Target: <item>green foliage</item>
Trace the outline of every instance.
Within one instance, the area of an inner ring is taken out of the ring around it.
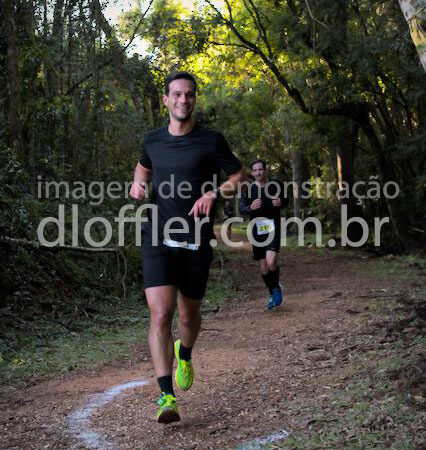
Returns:
[[[108,362],[138,358],[141,344],[145,346],[149,323],[149,309],[142,303],[138,283],[132,284],[127,278],[128,294],[124,299],[119,290],[110,281],[114,274],[105,272],[107,260],[99,261],[92,256],[73,257],[66,253],[61,253],[54,259],[37,252],[37,261],[35,255],[19,249],[16,263],[22,265],[27,274],[27,280],[13,294],[13,303],[0,305],[0,382],[14,383],[26,381],[29,377],[51,375],[55,373],[97,367]],[[208,289],[203,304],[203,314],[215,313],[224,305],[234,286],[234,281],[227,264],[234,256],[225,249],[221,249],[212,266]],[[140,262],[133,254],[128,257],[129,271],[137,273]]]
[[[90,315],[78,317],[74,312],[74,321],[70,324],[67,319],[71,312],[65,310],[60,318],[44,317],[35,317],[30,325],[31,334],[28,330],[10,330],[4,336],[5,340],[0,340],[0,351],[3,359],[0,365],[0,379],[4,382],[17,382],[25,379],[29,376],[37,376],[50,374],[58,372],[66,372],[81,368],[94,367],[113,360],[134,358],[137,346],[146,339],[148,310],[141,306],[138,296],[131,297],[124,301],[117,297],[106,297],[103,304],[97,303],[96,309],[89,309]],[[8,339],[13,336],[13,342]]]
[[[173,69],[190,69],[190,67],[186,62],[191,56],[196,55],[204,50],[208,34],[204,20],[197,15],[187,18],[185,16],[185,9],[177,3],[166,0],[161,0],[154,3],[150,13],[146,20],[142,24],[140,33],[149,44],[148,52],[155,56],[155,67],[162,75],[159,82],[163,82],[165,75]],[[123,15],[122,21],[122,25],[125,35],[129,35],[130,31],[134,29],[139,20],[140,13],[138,8]]]
[[[139,155],[143,132],[165,122],[161,100],[165,75],[174,68],[192,71],[199,80],[197,120],[224,133],[245,166],[257,156],[269,160],[272,175],[287,182],[293,178],[292,153],[302,149],[314,185],[336,181],[336,147],[347,127],[356,123],[360,130],[352,143],[354,148],[353,181],[364,180],[379,174],[381,183],[391,179],[401,185],[401,197],[393,202],[367,200],[362,205],[362,214],[371,222],[372,217],[393,214],[393,226],[385,241],[390,244],[400,241],[393,228],[402,230],[402,240],[417,247],[424,236],[425,188],[426,97],[423,73],[398,3],[380,0],[352,1],[277,1],[229,1],[233,21],[225,5],[216,12],[203,0],[193,12],[170,0],[155,1],[149,14],[136,29],[141,19],[140,7],[122,16],[117,30],[107,30],[100,18],[94,19],[91,2],[84,0],[77,4],[69,2],[55,23],[43,22],[44,3],[36,1],[24,16],[17,6],[6,21],[0,14],[0,31],[5,38],[0,47],[1,134],[0,139],[0,235],[30,241],[37,241],[36,230],[41,219],[57,215],[59,202],[66,205],[66,243],[70,243],[70,204],[79,204],[80,217],[79,232],[87,220],[97,214],[112,220],[126,199],[108,200],[99,206],[64,198],[49,200],[37,197],[37,174],[45,181],[128,181]],[[119,264],[115,254],[87,256],[68,252],[45,252],[34,246],[0,241],[3,260],[0,276],[2,326],[0,346],[12,346],[13,332],[28,329],[41,339],[69,328],[80,334],[79,324],[94,315],[89,311],[123,296]],[[339,223],[337,200],[314,195],[303,211],[320,219],[328,232],[336,233]],[[129,266],[126,282],[129,298],[138,292],[139,257],[129,237],[125,253]],[[145,55],[125,55],[118,40],[132,38],[135,30],[148,46]],[[104,229],[93,227],[94,239],[102,239]],[[16,354],[17,367],[29,356]],[[18,25],[11,36],[8,25],[14,21]],[[48,236],[55,237],[55,227],[46,230]],[[297,91],[304,106],[294,100]],[[37,322],[43,316],[49,323]],[[211,291],[213,305],[217,295]]]
[[[30,237],[34,236],[36,225],[34,218],[34,214],[39,210],[41,205],[35,201],[28,191],[28,175],[21,163],[18,161],[16,153],[3,145],[0,149],[0,234],[8,236],[12,235],[19,236]]]

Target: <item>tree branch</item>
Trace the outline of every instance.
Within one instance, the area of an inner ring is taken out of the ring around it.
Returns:
[[[131,38],[129,42],[122,48],[117,39],[118,38],[112,37],[117,41],[113,44],[119,46],[121,51],[124,53],[132,43],[135,38],[138,31],[144,19],[154,0],[150,0],[150,2],[147,8],[141,17],[141,18],[134,30]],[[89,79],[94,76],[95,72],[91,72],[76,82],[69,88],[65,94],[66,96],[69,95],[83,83]],[[109,65],[114,61],[114,57],[110,57],[102,63],[97,66],[96,71],[104,68]],[[103,19],[106,21],[106,25],[104,22],[103,24],[108,26],[112,34],[112,28],[106,20],[102,14]],[[104,29],[105,34],[109,35],[107,34]]]
[[[109,252],[116,253],[119,251],[118,248],[112,248],[108,247],[104,248],[90,247],[85,247],[65,245],[51,247],[45,246],[36,241],[29,241],[25,239],[21,239],[6,237],[8,236],[3,236],[0,240],[2,240],[9,243],[26,246],[30,246],[35,248],[39,248],[44,250],[55,251],[63,250],[63,249],[67,250],[71,250],[85,252],[94,252],[92,253]]]
[[[123,47],[124,51],[129,47],[135,38],[138,31],[144,20],[144,19],[150,8],[151,7],[154,0],[150,0],[150,2],[144,13],[142,15],[137,25],[134,30],[130,39],[129,43],[127,44]]]
[[[315,21],[321,25],[328,29],[329,27],[324,23],[319,20],[313,16],[308,0],[305,0],[305,3],[309,14],[312,20]]]
[[[203,0],[207,3],[215,10],[220,18],[231,30],[234,34],[250,51],[259,56],[272,72],[291,98],[296,102],[303,112],[308,113],[309,111],[299,91],[291,87],[286,79],[272,59],[269,58],[258,46],[250,41],[242,35],[235,25],[232,18],[232,10],[228,0],[225,0],[230,15],[230,19],[225,18],[219,10],[208,0]]]
[[[336,106],[327,107],[317,110],[307,106],[299,90],[295,88],[291,87],[285,75],[280,70],[276,63],[272,60],[254,43],[248,40],[236,27],[232,17],[232,10],[229,3],[229,0],[225,0],[230,16],[229,20],[212,4],[210,0],[203,0],[207,3],[214,9],[220,18],[247,49],[258,55],[274,75],[279,83],[283,86],[290,98],[298,105],[302,112],[313,115],[332,116],[341,116],[349,118],[357,122],[362,121],[368,116],[369,106],[365,103],[351,102],[340,104]]]
[[[228,0],[225,0],[230,17],[230,21],[233,23],[232,9]]]
[[[257,26],[260,31],[261,36],[267,48],[269,57],[270,59],[274,59],[274,56],[268,40],[267,37],[266,30],[262,23],[259,12],[254,3],[253,0],[244,0],[244,2],[248,1],[252,7],[254,12],[254,16],[253,17]]]
[[[209,5],[218,15],[222,20],[226,20],[225,19],[221,13],[216,7],[214,4],[213,4],[208,0],[204,0],[205,2],[209,4]]]
[[[209,41],[206,43],[219,46],[233,46],[243,48],[247,50],[251,50],[250,48],[242,44],[232,43],[228,43],[212,41]]]

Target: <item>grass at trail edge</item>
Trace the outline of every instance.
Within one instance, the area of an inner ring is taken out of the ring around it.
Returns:
[[[106,295],[103,290],[90,289],[90,299],[63,298],[67,304],[68,314],[57,314],[53,311],[45,312],[39,311],[22,321],[21,326],[5,329],[0,340],[0,383],[24,383],[40,376],[51,376],[57,373],[83,369],[92,369],[117,360],[137,360],[141,343],[146,345],[149,322],[149,312],[140,283],[135,283],[125,299],[115,295]],[[212,264],[207,292],[202,304],[202,314],[216,313],[232,293],[233,281],[228,262],[232,259],[232,253],[225,248],[215,250],[215,259]],[[10,315],[9,321],[17,321],[17,315]],[[7,311],[2,311],[3,315],[7,316]],[[26,295],[25,291],[21,291],[21,295]]]

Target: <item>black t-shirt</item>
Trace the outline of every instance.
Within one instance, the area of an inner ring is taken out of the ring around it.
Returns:
[[[146,168],[152,169],[152,190],[151,203],[158,205],[158,229],[160,242],[162,241],[164,226],[168,220],[174,218],[183,219],[188,225],[189,231],[185,233],[170,233],[170,238],[176,241],[195,243],[195,222],[192,216],[188,215],[196,200],[201,197],[204,183],[203,193],[220,186],[220,174],[221,168],[228,176],[237,172],[241,169],[241,164],[231,151],[223,135],[217,132],[195,125],[190,132],[182,136],[175,136],[170,134],[167,126],[145,134],[143,145],[143,152],[140,159],[140,164]],[[213,225],[215,210],[210,215],[210,221],[201,227],[201,237],[202,241],[208,240],[213,237]],[[184,225],[175,221],[170,228],[183,230]],[[150,214],[150,221],[147,227],[147,231],[152,229],[152,215]]]
[[[288,198],[286,198],[282,183],[275,181],[268,181],[264,187],[259,187],[256,183],[252,183],[246,191],[242,192],[240,203],[240,213],[243,215],[249,215],[250,219],[251,220],[257,217],[263,217],[274,220],[275,228],[280,228],[280,209],[288,205]],[[262,206],[258,209],[253,211],[250,208],[251,203],[258,198],[262,199]],[[272,199],[277,196],[281,199],[281,206],[274,206],[272,203]]]

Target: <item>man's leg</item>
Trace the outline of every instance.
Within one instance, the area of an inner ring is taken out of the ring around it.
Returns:
[[[175,344],[175,352],[178,364],[175,376],[177,385],[183,390],[189,389],[192,385],[194,377],[194,371],[192,365],[192,348],[198,336],[201,325],[201,319],[200,310],[201,300],[195,300],[190,298],[179,292],[178,301],[179,329],[180,339]]]
[[[168,423],[181,420],[180,419],[173,390],[172,374],[173,366],[173,339],[171,331],[172,321],[176,303],[176,286],[158,286],[145,289],[147,300],[151,314],[149,333],[149,344],[155,372],[162,394],[158,402],[159,408],[157,415],[158,422],[163,423]]]
[[[268,269],[267,265],[266,258],[259,260],[259,266],[260,272],[262,276],[266,275],[268,273]]]
[[[269,291],[270,295],[268,301],[267,308],[270,309],[281,304],[282,300],[282,296],[281,291],[279,284],[279,275],[278,256],[278,252],[267,249],[265,259],[260,260],[260,268],[263,279]]]
[[[268,271],[276,271],[278,268],[278,252],[270,250],[267,250],[266,255],[266,264]]]
[[[201,326],[201,316],[200,312],[201,300],[195,300],[188,297],[179,292],[178,299],[179,329],[180,336],[182,345],[187,348],[192,348],[198,336]]]
[[[149,345],[153,362],[155,374],[157,378],[172,374],[173,360],[173,339],[171,331],[171,327],[176,301],[176,286],[158,286],[145,289],[148,304],[151,314],[149,333]]]
[[[278,252],[272,250],[268,250],[266,254],[266,261],[268,269],[269,279],[271,291],[272,299],[273,300],[270,310],[273,307],[279,306],[283,300],[281,287],[279,283],[279,277]]]
[[[262,278],[271,295],[273,290],[278,286],[277,257],[277,252],[272,251],[268,250],[266,253],[265,258],[259,261],[260,265],[260,270]]]
[[[178,299],[179,329],[180,339],[175,342],[175,353],[177,360],[177,367],[175,375],[176,383],[179,388],[183,390],[188,390],[192,385],[194,377],[194,371],[192,365],[191,356],[192,348],[199,334],[201,324],[200,305],[206,291],[210,265],[212,260],[212,250],[211,246],[202,247],[196,251],[187,250],[182,253],[179,266],[179,275],[177,283],[179,292]]]
[[[272,305],[272,291],[270,279],[270,275],[267,263],[266,255],[265,253],[265,258],[259,260],[259,267],[261,275],[262,278],[269,292],[269,295],[267,301],[267,308],[271,310],[270,305]]]

